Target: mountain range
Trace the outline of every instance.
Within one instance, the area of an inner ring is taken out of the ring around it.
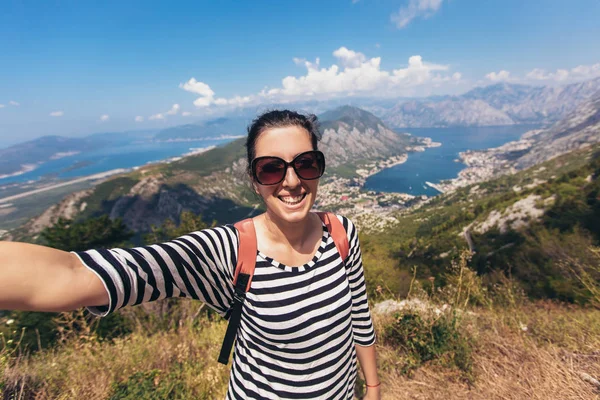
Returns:
[[[590,147],[600,141],[600,93],[595,97],[582,103],[563,118],[547,128],[531,130],[522,135],[519,140],[506,143],[500,147],[483,150],[467,151],[460,154],[461,160],[468,167],[460,172],[458,177],[435,186],[440,190],[445,191],[451,190],[503,175],[516,173],[521,170],[526,169],[570,152]]]
[[[261,209],[262,203],[252,191],[246,173],[244,138],[241,138],[201,154],[187,157],[170,163],[147,166],[101,183],[91,190],[71,194],[62,201],[28,223],[24,230],[29,234],[35,234],[61,217],[82,219],[105,214],[113,218],[122,218],[129,229],[139,233],[150,232],[152,225],[161,225],[167,218],[177,222],[182,211],[190,211],[203,215],[207,220],[214,219],[224,223],[236,221]],[[328,165],[324,180],[337,176],[356,177],[358,170],[370,164],[386,160],[391,157],[404,155],[417,146],[428,146],[428,140],[407,134],[400,134],[388,129],[382,121],[369,112],[352,107],[346,106],[321,115],[323,135],[319,148],[325,153]]]
[[[239,136],[246,134],[246,128],[251,121],[250,117],[232,117],[230,118],[223,117],[215,119],[201,122],[194,124],[187,124],[173,127],[162,130],[154,136],[154,140],[164,141],[171,140],[179,140],[205,138],[213,138]]]
[[[533,86],[505,83],[476,88],[460,96],[434,96],[422,99],[338,99],[320,102],[314,101],[291,104],[271,104],[268,108],[292,108],[320,114],[323,121],[330,119],[326,111],[351,100],[353,104],[379,117],[388,128],[475,126],[491,126],[521,124],[551,124],[565,117],[579,105],[600,93],[600,77],[592,80],[557,87],[547,86]],[[0,177],[18,173],[54,157],[74,152],[82,152],[119,141],[138,139],[162,141],[189,140],[223,137],[245,136],[247,126],[259,111],[265,111],[265,105],[259,110],[255,107],[239,109],[224,117],[157,130],[95,134],[77,139],[58,136],[47,136],[0,150]]]
[[[11,146],[4,149],[0,149],[0,179],[4,177],[18,174],[50,160],[67,156],[72,154],[95,150],[110,145],[115,146],[136,141],[146,140],[153,137],[156,133],[156,130],[141,130],[137,131],[97,133],[80,138],[76,138],[53,135],[45,136],[29,141]]]
[[[378,107],[372,110],[392,128],[418,127],[483,126],[521,124],[550,124],[563,118],[580,104],[597,96],[600,92],[600,77],[592,80],[557,87],[547,86],[530,86],[517,84],[501,83],[485,87],[479,87],[459,96],[446,96],[416,100],[401,100],[390,108]]]

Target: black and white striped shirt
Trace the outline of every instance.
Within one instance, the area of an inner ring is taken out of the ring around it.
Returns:
[[[255,273],[243,307],[242,318],[236,341],[227,399],[274,399],[283,398],[326,399],[352,399],[357,371],[355,345],[368,346],[374,343],[375,337],[367,300],[358,235],[354,225],[345,217],[338,216],[346,229],[349,242],[349,254],[344,264],[324,224],[321,245],[311,261],[302,266],[292,267],[281,264],[258,250]],[[122,307],[170,297],[186,297],[202,300],[224,317],[233,301],[233,278],[238,248],[237,230],[233,226],[227,225],[191,233],[166,243],[130,249],[94,250],[76,253],[84,264],[103,280],[110,297],[109,306],[89,308],[94,314],[104,316]]]

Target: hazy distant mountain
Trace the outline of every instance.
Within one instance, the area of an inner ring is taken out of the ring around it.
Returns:
[[[420,100],[400,101],[394,106],[386,110],[373,108],[388,125],[396,128],[407,127],[487,126],[529,123],[546,124],[558,121],[576,108],[581,103],[593,98],[600,90],[600,77],[589,81],[557,87],[544,86],[540,87],[505,83],[476,88],[460,96],[428,98]]]
[[[0,176],[14,174],[48,160],[52,157],[82,151],[104,145],[149,139],[153,136],[155,140],[188,140],[212,138],[243,136],[249,123],[259,114],[270,109],[289,108],[303,112],[320,113],[324,128],[336,130],[344,124],[362,130],[361,124],[367,124],[375,131],[379,131],[378,125],[386,125],[392,128],[420,127],[479,126],[505,125],[526,123],[549,124],[564,118],[580,104],[591,99],[600,92],[600,77],[589,81],[557,87],[532,86],[504,83],[476,88],[460,96],[433,96],[423,99],[340,98],[326,101],[308,101],[291,104],[272,104],[244,108],[232,111],[228,116],[193,124],[180,125],[159,131],[139,131],[95,134],[82,139],[64,138],[53,136],[41,138],[0,150]],[[367,116],[364,111],[351,111],[350,105],[330,110],[348,100],[375,114]],[[361,121],[359,125],[348,124],[344,119],[352,118],[352,112]],[[340,120],[336,127],[324,123],[328,120]],[[345,150],[335,147],[336,151],[342,155]]]
[[[85,139],[91,140],[96,143],[103,144],[111,144],[130,143],[136,141],[140,141],[149,140],[153,138],[159,130],[157,129],[149,129],[145,130],[140,130],[116,132],[111,132],[97,133],[86,136]]]
[[[35,169],[36,166],[53,159],[61,158],[78,153],[93,150],[103,146],[125,143],[129,143],[136,140],[142,140],[150,138],[157,131],[153,130],[142,130],[138,131],[130,131],[114,133],[99,133],[80,138],[72,138],[60,136],[46,136],[8,147],[4,149],[0,149],[0,177],[16,174],[25,171]]]
[[[383,118],[385,122],[392,126],[397,128],[410,127],[438,127],[461,126],[487,126],[510,125],[515,123],[506,113],[491,106],[487,103],[481,100],[473,100],[460,97],[456,97],[434,102],[410,101],[399,104],[390,110],[386,112]]]
[[[159,132],[154,138],[156,140],[180,140],[216,138],[227,136],[240,136],[246,134],[246,128],[252,118],[242,117],[226,118],[224,117],[195,124],[189,124],[177,126],[165,129]]]
[[[576,108],[581,103],[591,99],[600,92],[600,78],[558,87],[539,87],[502,83],[482,88],[474,89],[460,97],[471,99],[478,99],[486,102],[495,108],[504,112],[517,123],[546,123],[558,121]]]
[[[84,151],[93,148],[93,142],[84,138],[69,138],[58,136],[45,136],[30,141],[12,146],[4,149],[0,149],[0,176],[15,174],[30,169],[34,169],[36,164],[55,158],[59,158],[68,154]]]
[[[600,94],[594,99],[586,102],[580,105],[576,110],[571,112],[568,116],[547,129],[532,132],[523,136],[522,140],[531,142],[528,148],[515,162],[518,169],[522,169],[550,159],[562,154],[587,146],[594,143],[600,142]]]

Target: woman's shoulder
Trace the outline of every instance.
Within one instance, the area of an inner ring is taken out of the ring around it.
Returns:
[[[356,236],[357,238],[357,230],[356,226],[351,219],[345,216],[338,214],[334,214],[342,224],[347,234],[348,239],[351,244]]]
[[[179,238],[180,239],[188,237],[194,238],[198,240],[211,242],[221,247],[233,245],[237,245],[238,239],[238,233],[233,224],[223,224],[191,232]]]
[[[335,213],[331,213],[334,214],[336,216],[339,221],[343,224],[344,228],[348,231],[350,227],[350,229],[356,229],[354,224],[351,219],[343,215]]]

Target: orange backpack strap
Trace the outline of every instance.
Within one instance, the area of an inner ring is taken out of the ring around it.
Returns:
[[[319,212],[317,213],[325,225],[326,225],[327,229],[332,237],[338,251],[341,257],[344,263],[349,253],[349,244],[346,230],[341,222],[334,213],[327,212]]]
[[[255,230],[252,218],[237,222],[234,226],[238,230],[239,242],[237,262],[233,280],[234,288],[234,296],[232,305],[230,309],[228,327],[223,342],[218,361],[223,364],[227,364],[237,333],[241,318],[242,307],[245,300],[246,294],[249,291],[255,268],[257,252],[257,243]]]
[[[250,276],[246,285],[245,292],[249,290],[255,267],[257,252],[257,241],[255,228],[252,217],[238,222],[234,225],[239,234],[239,243],[237,263],[233,281],[234,285],[236,285],[238,281],[240,273]]]

